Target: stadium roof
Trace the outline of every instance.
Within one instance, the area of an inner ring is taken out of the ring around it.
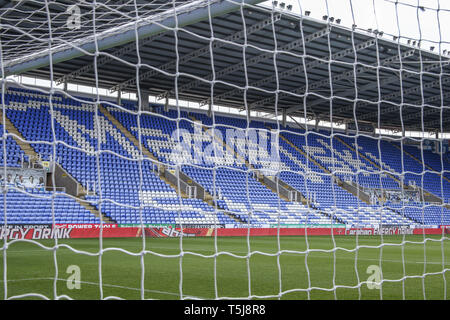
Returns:
[[[0,1],[0,16],[3,27],[1,33],[3,64],[6,75],[18,73],[47,79],[51,77],[59,83],[67,82],[104,87],[116,91],[134,92],[138,88],[160,97],[176,98],[209,104],[212,98],[214,104],[258,111],[284,113],[314,119],[353,122],[356,116],[360,127],[365,121],[386,128],[390,127],[447,132],[450,125],[449,99],[450,61],[448,57],[420,48],[420,42],[403,43],[405,39],[396,39],[378,32],[345,27],[326,17],[321,20],[295,14],[285,10],[273,10],[262,6],[249,4],[203,19],[196,17],[190,22],[181,18],[178,33],[169,26],[161,26],[165,20],[157,20],[172,9],[173,2],[121,1],[101,0],[96,8],[74,1],[49,2],[48,10],[40,1]],[[127,30],[133,35],[138,30],[136,26],[143,21],[161,29],[140,38],[138,44],[132,39],[120,40],[104,46],[95,64],[92,52],[80,50],[64,59],[54,59],[51,68],[45,63],[29,64],[35,60],[31,55],[49,49],[49,15],[51,22],[52,53],[65,46],[73,48],[95,34],[100,40],[104,33],[123,36]],[[70,15],[67,10],[72,4],[80,4],[81,23],[78,29],[68,30],[67,19]],[[191,7],[186,16],[196,14],[196,10],[207,12],[229,1],[210,1],[209,7]],[[23,70],[15,71],[16,65],[26,65]],[[188,2],[176,1],[181,8]],[[90,18],[95,13],[95,25]],[[140,60],[141,68],[136,67]]]

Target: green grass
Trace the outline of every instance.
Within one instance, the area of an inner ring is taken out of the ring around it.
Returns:
[[[174,238],[147,238],[145,244],[146,254],[141,256],[144,241],[140,238],[103,239],[103,254],[99,257],[100,239],[81,239],[59,240],[58,245],[70,245],[74,250],[62,246],[55,250],[49,250],[34,243],[21,241],[10,243],[5,255],[0,252],[0,299],[15,297],[22,298],[23,294],[33,293],[51,298],[67,296],[74,299],[97,299],[111,297],[119,297],[125,299],[141,299],[141,282],[144,282],[144,299],[180,299],[181,289],[185,298],[192,297],[208,299],[229,297],[242,299],[247,297],[277,299],[281,291],[281,299],[422,299],[449,299],[450,273],[444,269],[450,269],[450,240],[441,240],[441,236],[427,236],[428,241],[424,241],[424,236],[403,236],[387,236],[283,237],[260,237],[184,238],[182,242]],[[368,280],[367,268],[371,265],[381,266],[384,281],[380,289],[369,289],[367,285],[360,283]],[[81,289],[69,289],[66,282],[70,275],[66,270],[71,265],[79,266],[81,273]],[[55,244],[54,240],[38,242],[51,249]],[[76,253],[72,250],[88,252],[93,255]],[[181,243],[184,254],[180,259]],[[126,252],[109,249],[120,248]],[[5,290],[5,273],[7,281]],[[308,254],[304,253],[309,248]]]

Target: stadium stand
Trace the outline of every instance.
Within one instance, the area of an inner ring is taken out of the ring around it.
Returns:
[[[288,225],[344,223],[351,226],[398,225],[422,224],[427,225],[450,224],[449,210],[447,205],[450,194],[449,163],[442,163],[439,155],[410,146],[403,147],[396,142],[365,136],[346,136],[324,130],[307,131],[297,128],[280,126],[280,137],[269,134],[279,126],[275,123],[253,120],[248,124],[246,118],[218,115],[211,117],[204,113],[172,110],[165,111],[162,106],[153,106],[153,113],[136,115],[137,107],[133,101],[124,101],[122,110],[107,104],[103,105],[111,115],[148,150],[167,169],[180,164],[180,170],[206,190],[216,201],[211,202],[180,194],[161,177],[158,165],[148,159],[140,162],[140,148],[89,100],[81,97],[70,99],[58,94],[49,96],[38,91],[11,87],[5,96],[5,114],[42,160],[56,159],[59,165],[83,187],[90,192],[84,199],[92,204],[100,214],[119,224],[248,224],[255,226],[282,224]],[[98,223],[100,219],[74,199],[59,191],[55,193],[43,188],[31,191],[29,195],[13,187],[6,195],[8,223],[53,223],[53,211],[56,223]],[[261,175],[273,176],[279,170],[277,178],[301,193],[304,199],[287,199],[267,187],[261,179]],[[6,141],[6,167],[18,167],[27,156],[9,135]],[[178,128],[194,140],[194,146],[177,153],[178,136],[174,135]],[[369,201],[365,201],[345,189],[339,180],[371,196]],[[429,201],[405,197],[399,199],[389,196],[403,194],[406,189],[417,195],[430,194]],[[236,128],[232,146],[226,138],[230,127]],[[248,140],[248,128],[258,133]],[[218,162],[213,150],[225,155]],[[378,190],[388,190],[388,196],[377,194]],[[213,126],[216,130],[213,136],[207,130]],[[258,145],[266,142],[267,148],[261,149]],[[439,198],[441,203],[431,202]],[[208,145],[214,147],[207,152]]]

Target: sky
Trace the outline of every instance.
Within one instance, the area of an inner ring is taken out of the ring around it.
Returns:
[[[445,49],[450,50],[450,0],[278,0],[278,3],[284,2],[293,6],[292,12],[300,12],[311,11],[310,17],[321,19],[325,15],[332,17],[341,19],[341,25],[351,27],[354,23],[359,28],[366,30],[370,28],[374,30],[384,31],[384,36],[392,39],[392,35],[400,36],[402,42],[406,43],[407,39],[417,40],[421,40],[421,49],[428,49],[433,45],[435,52],[441,47],[441,52]],[[264,3],[266,5],[272,5],[272,0]]]

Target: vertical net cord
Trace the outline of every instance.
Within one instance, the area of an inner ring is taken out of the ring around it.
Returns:
[[[248,295],[247,299],[250,299],[252,297],[251,274],[251,268],[250,264],[251,254],[250,235],[251,231],[250,225],[252,220],[254,209],[252,202],[250,198],[249,189],[249,174],[253,174],[252,168],[246,166],[246,159],[250,160],[249,153],[249,139],[250,115],[250,111],[247,99],[247,94],[248,86],[249,82],[248,77],[246,54],[248,43],[245,20],[242,22],[244,31],[244,44],[242,49],[244,78],[246,86],[243,95],[243,99],[246,112],[246,120],[245,137],[243,149],[243,153],[244,153],[242,166],[246,168],[245,172],[246,174],[246,183],[245,187],[248,206],[249,211],[247,214],[247,233],[246,237],[247,251],[246,259],[247,275]],[[244,1],[241,0],[240,9],[242,18],[242,13]]]
[[[3,125],[2,132],[2,142],[3,164],[3,174],[2,172],[4,178],[1,186],[3,206],[3,215],[4,221],[3,228],[7,229],[7,193],[8,189],[6,177],[7,175],[7,165],[6,140],[8,136],[6,132],[6,127],[7,126]],[[2,118],[2,123],[5,124],[6,114],[6,106],[5,99],[6,85],[3,54],[3,42],[0,36],[0,56],[1,80],[2,89],[1,96]],[[7,258],[8,238],[5,231],[3,234],[3,242],[2,251],[3,257],[3,284],[4,300],[8,298]]]
[[[328,73],[328,77],[330,88],[330,97],[329,101],[330,113],[331,132],[329,137],[331,150],[332,160],[332,168],[333,166],[332,178],[335,174],[340,180],[340,177],[336,173],[336,164],[335,151],[333,145],[334,140],[333,121],[333,102],[334,92],[333,87],[331,67],[332,62],[332,53],[330,37],[331,29],[331,24],[330,26],[330,32],[327,33],[327,42],[328,54],[329,54],[327,66]],[[336,285],[336,252],[337,248],[336,243],[334,236],[333,227],[331,229],[331,235],[333,246],[333,264],[332,287],[333,293],[335,301],[337,300]],[[335,186],[335,182],[331,184],[332,193],[334,201],[334,207],[337,209],[336,193],[335,189],[336,187],[340,188],[339,186]],[[326,10],[327,16],[330,16],[328,5],[328,0],[325,0]],[[320,130],[318,127],[317,129],[319,132]],[[320,121],[318,118],[316,121]],[[359,207],[359,201],[358,204]]]
[[[376,71],[377,91],[377,103],[376,101],[377,109],[377,124],[378,128],[381,128],[381,104],[382,98],[380,78],[380,69],[382,65],[380,62],[379,42],[377,34],[376,36],[376,42],[375,46],[376,52],[376,63],[375,67]],[[383,232],[380,232],[380,236],[381,242],[379,246],[380,253],[379,254],[380,285],[379,286],[380,299],[383,300],[383,268],[382,261],[384,245],[384,237]],[[375,0],[372,0],[372,4],[373,12],[377,29],[378,29],[378,21],[375,3]],[[380,206],[379,210],[379,228],[383,228],[383,212]],[[382,159],[381,152],[381,136],[377,139],[378,147],[379,159]],[[381,177],[382,173],[380,173],[379,178],[379,183],[382,188],[382,179]]]
[[[441,137],[440,142],[440,146],[441,152],[440,157],[441,175],[440,173],[441,181],[441,194],[443,201],[441,208],[441,224],[444,225],[444,217],[445,197],[443,187],[444,183],[443,179],[446,171],[444,165],[443,140]],[[440,132],[444,134],[443,121],[444,100],[443,97],[443,86],[442,82],[443,74],[442,55],[439,55],[440,73],[439,72],[440,101]],[[441,241],[440,239],[441,245],[442,268],[442,272],[444,287],[443,299],[445,300],[447,297],[447,284],[445,272],[445,260],[444,239],[446,238],[445,233],[445,228],[442,228]],[[436,13],[436,17],[438,26],[439,38],[439,52],[441,52],[442,40],[442,35],[440,19],[440,1],[438,1],[438,7]]]
[[[354,84],[355,96],[353,103],[352,114],[355,120],[356,128],[358,130],[358,125],[356,113],[356,109],[358,100],[358,95],[359,93],[357,83],[356,68],[358,61],[357,53],[355,45],[354,33],[354,29],[352,29],[351,36],[351,41],[354,53],[353,72],[353,80]],[[359,234],[357,231],[355,237],[355,253],[354,268],[356,276],[358,293],[358,299],[360,300],[362,299],[361,284],[358,268],[359,241]],[[353,8],[353,4],[352,0],[349,0],[349,4],[351,9],[352,20],[352,24],[356,25],[355,17]],[[356,153],[359,160],[359,155],[358,132],[357,130],[355,137],[355,143]],[[358,216],[357,222],[359,226],[360,220],[360,216]]]
[[[178,136],[178,143],[180,143],[180,128],[181,112],[179,104],[179,94],[178,89],[179,73],[180,57],[178,49],[178,42],[179,44],[178,35],[179,28],[176,5],[176,1],[172,0],[175,23],[174,33],[175,45],[176,62],[175,67],[175,79],[174,83],[175,87],[175,96],[177,112],[177,117],[176,121]],[[183,221],[181,218],[182,201],[181,192],[181,184],[179,175],[182,167],[178,161],[176,164],[177,183],[178,201],[179,201],[178,216],[180,224],[180,237],[179,244],[180,248],[179,261],[179,291],[180,299],[183,300],[184,299],[183,288],[183,259],[184,255],[183,244]]]
[[[216,127],[215,120],[215,114],[213,106],[214,104],[214,88],[216,77],[215,70],[213,44],[215,39],[215,35],[211,15],[211,9],[209,4],[208,6],[208,15],[209,17],[208,22],[210,30],[210,38],[209,42],[210,56],[211,69],[212,77],[210,84],[210,97],[211,113],[210,115],[212,119],[211,142],[213,145],[213,157],[214,161],[217,161],[217,151],[218,143],[216,143],[215,134]],[[216,300],[219,299],[219,293],[217,275],[217,256],[218,258],[217,229],[215,224],[214,235],[214,265],[213,275],[214,281],[214,295]],[[218,215],[217,204],[216,175],[217,173],[215,164],[212,173],[213,173],[212,180],[213,184],[212,188],[213,194],[213,201],[215,217],[216,217],[215,223],[218,220],[217,213]],[[202,160],[203,165],[204,160]]]
[[[101,131],[99,118],[100,118],[99,114],[100,112],[99,108],[100,104],[99,100],[98,83],[98,58],[99,50],[98,45],[95,18],[96,14],[96,0],[94,0],[92,4],[93,10],[93,28],[95,49],[94,62],[94,73],[96,86],[97,90],[96,95],[96,101],[94,105],[94,118],[97,130],[97,145],[98,149],[96,153],[96,157],[98,176],[98,182],[100,194],[99,212],[100,226],[99,243],[98,266],[99,279],[100,297],[103,301],[104,298],[103,285],[103,274],[102,272],[103,260],[102,260],[104,251],[103,242],[103,224],[102,211],[101,207],[103,202],[101,196],[101,171],[100,161],[101,151]]]
[[[303,135],[305,140],[306,150],[306,169],[304,173],[304,182],[306,193],[307,198],[309,198],[309,188],[308,183],[310,167],[310,160],[308,156],[309,149],[308,136],[308,121],[305,121],[305,127],[305,131]],[[309,248],[308,233],[308,228],[305,228],[305,255],[304,259],[305,267],[307,275],[307,282],[308,287],[305,288],[307,295],[307,299],[311,301],[311,279],[308,261]],[[307,119],[307,99],[308,95],[309,83],[308,74],[306,68],[302,68],[304,73],[305,83],[305,92],[303,96],[302,102],[303,106],[303,115],[305,120]],[[305,60],[306,49],[305,36],[303,26],[303,20],[304,19],[300,18],[299,28],[300,34],[302,41],[301,45],[302,51],[301,60],[304,67],[306,64],[306,58]],[[301,11],[302,9],[300,0],[298,0],[298,4]]]
[[[97,150],[95,153],[96,157],[96,161],[98,181],[98,190],[100,197],[98,208],[100,223],[99,243],[98,262],[99,287],[100,295],[100,299],[103,300],[108,298],[104,296],[103,283],[103,256],[104,252],[103,233],[103,220],[102,207],[103,203],[102,178],[102,162],[100,158],[102,153],[101,141],[102,139],[102,131],[100,117],[101,119],[99,107],[100,106],[98,88],[98,59],[99,51],[96,28],[95,17],[96,9],[95,11],[97,5],[96,0],[94,0],[92,5],[93,9],[93,26],[95,50],[94,61],[94,72],[97,91],[97,94],[94,111],[94,124],[97,131]]]
[[[45,6],[47,18],[49,35],[48,43],[49,47],[49,56],[50,84],[49,105],[51,116],[51,128],[53,141],[52,148],[52,157],[51,162],[52,170],[54,173],[55,165],[57,160],[56,153],[56,149],[58,142],[56,135],[54,120],[53,103],[52,99],[54,91],[53,86],[53,76],[52,45],[53,41],[52,30],[51,17],[48,5],[48,0],[45,1]],[[54,245],[52,249],[53,253],[53,257],[55,270],[55,276],[53,280],[53,298],[58,299],[57,291],[58,273],[59,273],[57,255],[58,241],[57,237],[54,237]],[[56,227],[55,214],[55,204],[54,204],[56,192],[55,176],[53,173],[52,177],[52,193],[51,200],[52,222],[52,227],[53,231]]]
[[[399,56],[399,61],[400,65],[399,68],[400,90],[400,103],[399,110],[402,132],[406,131],[405,130],[404,122],[402,114],[403,114],[404,99],[403,88],[403,79],[402,75],[403,65],[403,59],[401,53],[401,44],[400,46],[401,33],[399,17],[398,8],[398,2],[396,2],[395,5],[396,20],[398,35],[397,33],[398,39],[398,43],[397,47]],[[403,273],[402,284],[402,297],[404,301],[406,298],[406,279],[407,275],[406,272],[405,249],[405,245],[406,235],[404,235],[402,241],[401,249],[402,255],[402,269]],[[405,172],[404,161],[403,155],[401,158],[401,163],[402,173]],[[402,174],[400,177],[400,189],[401,187],[403,191],[403,186],[401,184],[404,180],[404,176]],[[403,152],[403,145],[401,142],[401,152]],[[406,209],[402,206],[403,212]]]
[[[97,150],[94,149],[96,167],[97,175],[97,181],[98,186],[97,191],[99,195],[98,206],[98,211],[100,216],[102,215],[103,195],[101,173],[102,172],[101,167],[100,157],[101,153],[101,132],[99,116],[100,111],[98,103],[95,103],[94,112],[94,124],[95,132],[97,139]],[[103,287],[102,258],[104,250],[103,247],[103,243],[102,230],[100,230],[99,244],[98,259],[98,266],[99,286],[100,300],[104,300]]]
[[[137,122],[139,154],[138,164],[139,168],[139,184],[138,197],[143,197],[143,163],[145,159],[143,152],[143,145],[141,127],[141,119],[142,111],[146,111],[145,109],[149,107],[148,95],[143,96],[148,98],[143,102],[140,86],[140,80],[139,82],[141,61],[139,39],[137,28],[137,21],[139,21],[139,12],[136,0],[133,0],[134,8],[136,12],[135,35],[137,60],[136,75],[136,82],[138,102],[138,113],[136,118]],[[141,277],[140,282],[141,287],[140,290],[141,300],[145,300],[145,265],[146,243],[146,234],[143,216],[144,204],[143,200],[139,199],[139,216],[141,228],[142,246],[140,254]],[[146,103],[143,107],[142,103]]]
[[[103,192],[102,187],[102,167],[100,157],[102,153],[102,145],[101,147],[102,134],[99,105],[98,97],[97,95],[97,100],[94,105],[94,126],[95,134],[97,138],[97,151],[94,147],[97,176],[98,192],[99,196],[98,205],[98,209],[100,220],[102,221]],[[103,224],[101,224],[99,239],[98,264],[99,288],[100,299],[103,300],[106,298],[104,296],[103,285],[102,260],[104,252],[103,237]],[[94,36],[95,51],[94,60],[94,72],[96,84],[98,87],[98,69],[97,60],[99,52],[98,47],[97,37],[95,25],[95,15],[96,1],[94,0],[93,4],[94,16],[93,26]]]
[[[215,219],[214,234],[214,262],[213,266],[214,290],[214,295],[216,300],[219,299],[218,281],[217,276],[217,266],[218,248],[217,227],[216,222],[217,222]],[[213,175],[212,179],[213,185],[213,201],[216,219],[217,219],[217,204],[216,181],[216,171],[214,167],[213,171]],[[216,145],[214,142],[214,138],[212,138],[214,157],[216,156]],[[214,120],[213,121],[213,125],[212,136],[214,137],[215,133]],[[212,118],[214,119],[215,118],[213,113]],[[211,47],[211,51],[212,53],[212,49]],[[211,93],[211,97],[213,96]]]
[[[273,58],[274,72],[276,80],[275,110],[275,116],[277,128],[276,137],[276,144],[277,154],[276,161],[281,161],[280,157],[279,138],[280,129],[280,125],[278,117],[278,93],[280,89],[278,72],[277,59],[277,55],[278,45],[277,41],[274,17],[274,7],[272,3],[271,20],[272,31],[274,42],[274,49]],[[281,210],[281,201],[279,184],[279,180],[277,178],[276,183],[276,189],[278,197],[277,224],[277,255],[276,253],[277,260],[278,276],[279,288],[278,299],[280,300],[282,296],[283,289],[282,276],[281,264],[280,260],[281,254],[280,231]],[[269,145],[267,141],[270,141],[270,154],[274,154],[272,149],[273,145],[273,135],[268,132],[270,138],[266,140],[266,144],[265,146],[261,146],[261,143],[258,143],[258,148],[263,147],[267,148],[268,153],[269,151]],[[277,163],[276,166],[277,170],[275,173],[274,177],[279,177],[281,168]],[[270,170],[273,170],[273,166],[271,166]]]
[[[424,177],[426,173],[425,163],[424,162],[423,145],[424,137],[421,137],[421,160],[422,164],[421,181],[421,185],[423,201],[422,204],[423,237],[424,257],[424,265],[422,278],[422,283],[423,297],[425,301],[426,299],[425,277],[427,265],[427,259],[426,250],[427,238],[425,232],[425,213],[424,182]],[[425,102],[424,100],[423,73],[423,64],[422,51],[419,50],[419,63],[420,71],[419,69],[420,81],[420,85],[421,106],[422,129],[425,133],[424,122],[424,108],[423,106]],[[417,6],[416,11],[416,18],[419,31],[419,37],[418,42],[421,43],[422,39],[422,31],[421,24],[419,16],[419,6]],[[419,5],[420,1],[421,0],[417,0]],[[404,142],[402,138],[402,145]]]

